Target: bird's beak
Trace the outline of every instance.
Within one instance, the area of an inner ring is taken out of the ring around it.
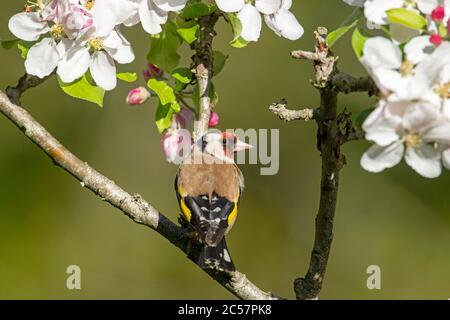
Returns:
[[[235,143],[233,152],[243,151],[244,150],[253,148],[253,146],[242,141],[239,140]]]

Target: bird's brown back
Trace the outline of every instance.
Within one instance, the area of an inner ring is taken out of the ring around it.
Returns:
[[[242,175],[238,167],[232,163],[215,163],[211,164],[212,161],[204,161],[201,163],[190,163],[188,161],[180,166],[178,177],[178,183],[184,193],[191,196],[208,195],[211,200],[213,192],[216,192],[219,197],[224,197],[234,202],[238,200],[243,184],[243,180]]]

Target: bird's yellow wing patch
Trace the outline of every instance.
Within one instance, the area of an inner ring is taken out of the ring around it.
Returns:
[[[228,218],[228,225],[231,225],[235,218],[236,218],[237,214],[237,207],[238,207],[236,202],[235,201],[233,209],[229,215]]]
[[[184,194],[183,190],[179,184],[178,189],[178,191],[180,204],[180,208],[184,216],[189,223],[191,220],[192,215],[191,211],[187,206],[184,200]]]

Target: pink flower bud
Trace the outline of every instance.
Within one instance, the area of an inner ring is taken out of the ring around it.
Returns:
[[[161,146],[164,154],[168,162],[177,164],[181,164],[182,159],[189,154],[192,144],[192,139],[189,131],[184,129],[175,130],[173,129],[168,129],[163,135],[161,141]]]
[[[433,21],[439,22],[443,21],[443,20],[445,16],[445,8],[442,6],[440,6],[433,10],[431,16]]]
[[[148,80],[160,77],[162,75],[162,71],[157,65],[149,63],[146,70],[144,70],[143,74],[145,81],[149,81]]]
[[[209,124],[209,127],[212,128],[216,127],[218,125],[220,120],[219,115],[215,112],[211,112]]]
[[[150,93],[146,88],[142,87],[138,87],[130,91],[128,95],[126,100],[127,104],[132,105],[138,105],[142,104],[149,99],[150,95]]]
[[[182,107],[179,113],[178,112],[175,118],[175,127],[178,128],[182,128],[187,129],[193,121],[194,119],[194,114],[189,108],[183,107]]]
[[[450,35],[450,18],[447,22],[447,31]]]
[[[439,46],[442,42],[443,41],[441,36],[437,34],[433,34],[432,36],[431,34],[429,41],[430,39],[430,42],[434,45]]]

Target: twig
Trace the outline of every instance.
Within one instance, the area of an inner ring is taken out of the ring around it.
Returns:
[[[75,156],[56,139],[24,109],[10,101],[6,95],[0,91],[0,111],[20,129],[23,133],[52,159],[54,163],[64,169],[79,181],[82,186],[89,189],[102,199],[120,210],[135,222],[148,227],[156,231],[177,247],[187,254],[189,259],[196,263],[199,254],[198,243],[194,249],[188,250],[189,237],[184,229],[179,227],[163,215],[137,194],[133,195],[129,194],[112,181]],[[278,299],[278,297],[263,291],[247,279],[245,275],[237,271],[233,272],[221,272],[213,270],[204,270],[215,280],[238,298],[259,300],[270,299]],[[32,85],[24,85],[18,89],[20,94],[12,97],[20,97]]]
[[[195,140],[202,136],[208,130],[210,117],[212,109],[210,96],[211,82],[213,75],[213,53],[212,44],[215,34],[214,27],[219,18],[219,14],[215,13],[198,18],[198,22],[200,26],[199,39],[191,45],[194,51],[195,49],[195,54],[193,57],[193,62],[194,66],[193,70],[195,74],[199,88],[199,92],[200,100],[199,99],[200,108],[198,118],[198,122],[194,131],[193,136]]]
[[[6,92],[8,96],[12,102],[18,105],[21,105],[20,100],[23,93],[29,89],[33,88],[41,84],[47,80],[47,79],[53,75],[53,74],[49,76],[44,78],[40,78],[32,75],[24,74],[19,80],[17,85],[14,87],[10,87],[6,88]]]
[[[374,81],[369,77],[354,77],[345,73],[340,72],[334,75],[331,81],[333,86],[334,90],[338,92],[347,94],[355,92],[367,92],[369,96],[378,95],[379,91]]]
[[[284,98],[277,103],[274,103],[269,106],[269,110],[276,115],[282,120],[288,122],[296,120],[302,120],[306,122],[310,120],[314,119],[318,116],[317,113],[318,109],[311,109],[291,110],[286,108],[287,102]]]

